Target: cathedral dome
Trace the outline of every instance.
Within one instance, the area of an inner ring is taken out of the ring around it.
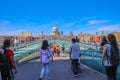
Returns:
[[[58,35],[58,29],[55,24],[52,30],[52,35]]]
[[[53,26],[53,30],[56,30],[57,29],[56,25],[54,28]]]

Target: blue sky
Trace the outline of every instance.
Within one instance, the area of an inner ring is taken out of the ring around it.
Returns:
[[[70,31],[73,31],[74,34],[76,34],[80,32],[83,32],[92,33],[104,31],[104,32],[119,31],[120,31],[120,0],[0,0],[0,34],[18,34],[23,31],[28,32],[30,31],[33,32],[33,35],[40,34],[41,31],[44,31],[45,34],[51,34],[52,27],[56,24],[59,31],[63,31],[65,35],[66,34],[69,34]]]

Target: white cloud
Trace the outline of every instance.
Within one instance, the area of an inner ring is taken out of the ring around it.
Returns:
[[[10,24],[10,21],[6,20],[2,20],[1,22],[0,20],[0,26],[4,26]]]
[[[77,23],[75,22],[69,22],[71,23],[66,23],[60,26],[63,27],[70,27],[75,25]]]
[[[0,36],[1,35],[11,36],[20,35],[21,32],[26,32],[26,30],[22,29],[24,30],[13,30],[11,31],[7,30],[0,32]]]
[[[101,26],[102,27],[98,28],[98,31],[120,31],[120,24],[115,24],[113,25]]]
[[[108,22],[108,20],[91,20],[91,22],[90,20],[88,24],[91,25],[104,23]]]
[[[44,24],[39,26],[42,28],[50,27],[52,25],[50,24]]]

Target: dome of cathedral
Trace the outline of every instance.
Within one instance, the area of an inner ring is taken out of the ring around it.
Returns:
[[[56,25],[54,28],[53,26],[53,30],[56,30],[57,29]]]

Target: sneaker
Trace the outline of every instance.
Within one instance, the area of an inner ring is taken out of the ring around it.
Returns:
[[[42,80],[40,77],[38,80]]]
[[[78,77],[80,75],[77,74],[75,75],[74,76],[74,77]]]

